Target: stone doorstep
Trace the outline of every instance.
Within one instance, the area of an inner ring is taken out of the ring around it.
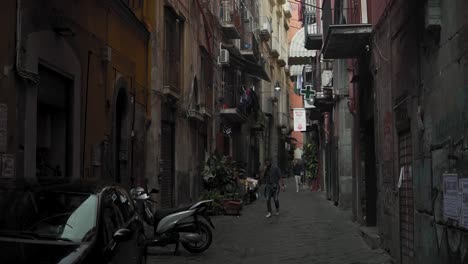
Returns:
[[[376,227],[374,227],[360,226],[359,228],[358,226],[358,231],[362,238],[371,249],[376,249],[380,248],[381,244],[381,240]]]

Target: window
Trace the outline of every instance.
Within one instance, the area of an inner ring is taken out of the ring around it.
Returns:
[[[180,75],[181,61],[181,47],[183,47],[182,38],[183,27],[182,20],[170,9],[166,7],[165,12],[164,26],[165,24],[164,45],[165,60],[164,67],[164,86],[171,86],[175,88],[180,89],[179,79]]]

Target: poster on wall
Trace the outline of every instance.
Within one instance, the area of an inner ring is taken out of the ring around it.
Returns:
[[[445,219],[449,219],[458,220],[460,219],[460,211],[461,207],[458,188],[458,175],[453,173],[447,173],[443,175],[443,214]]]
[[[297,108],[293,110],[294,114],[294,131],[306,131],[306,110],[303,108]]]
[[[15,169],[14,160],[14,156],[10,154],[3,154],[5,155],[0,155],[0,176],[3,178],[12,178],[14,177]]]
[[[463,178],[465,179],[460,179],[459,185],[460,183],[461,197],[461,213],[460,226],[466,229],[468,229],[468,178]]]

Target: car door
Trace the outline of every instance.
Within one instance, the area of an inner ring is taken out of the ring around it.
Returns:
[[[131,240],[128,241],[129,245],[129,250],[131,249],[133,251],[133,255],[141,257],[146,254],[146,249],[144,245],[145,240],[144,229],[143,224],[140,217],[137,213],[134,206],[132,201],[128,193],[124,189],[118,188],[114,190],[119,198],[115,202],[118,207],[122,213],[124,220],[125,224],[125,228],[129,229],[133,231]]]
[[[108,263],[116,264],[139,263],[142,257],[142,250],[140,250],[142,243],[138,239],[140,236],[140,230],[134,227],[133,221],[134,215],[129,212],[129,210],[124,210],[125,201],[126,202],[130,203],[130,200],[115,189],[109,189],[103,193],[102,211],[101,218],[102,216],[101,223],[103,223],[104,249],[103,248]],[[114,238],[114,234],[121,229],[131,229],[131,234],[127,239],[120,241]]]

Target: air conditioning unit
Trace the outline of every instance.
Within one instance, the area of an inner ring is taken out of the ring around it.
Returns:
[[[263,32],[269,32],[267,33],[271,32],[270,27],[269,25],[271,25],[267,22],[263,22],[261,25],[260,31],[261,30]]]
[[[250,14],[248,9],[244,8],[242,14],[242,18],[244,22],[250,22]]]
[[[112,48],[108,46],[107,46],[102,49],[102,62],[106,63],[110,63],[112,60]]]
[[[321,75],[322,81],[322,86],[325,87],[333,87],[333,74],[332,70],[323,70],[322,73],[322,77]]]
[[[220,55],[218,59],[218,63],[221,64],[228,64],[229,62],[229,51],[226,49],[220,49]]]
[[[432,31],[433,30],[440,30],[441,24],[441,9],[440,4],[441,0],[428,0],[426,5],[425,8],[425,26],[426,30]]]

